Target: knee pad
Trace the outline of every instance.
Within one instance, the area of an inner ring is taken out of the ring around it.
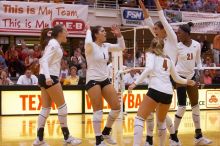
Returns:
[[[200,109],[198,104],[192,107],[192,114],[199,115],[200,115]]]
[[[119,115],[120,114],[120,110],[112,110],[109,112],[109,116],[113,119],[116,119]]]
[[[46,119],[47,119],[50,113],[51,109],[51,107],[47,107],[49,108],[42,108],[41,113],[40,111],[40,115]]]
[[[169,127],[173,125],[172,119],[167,115],[166,118],[166,123],[167,127]]]
[[[162,122],[158,121],[157,123],[158,131],[158,135],[160,136],[164,134],[165,132],[166,134],[166,121]]]
[[[177,113],[176,111],[175,117],[181,119],[182,119],[183,116],[186,110],[186,106],[178,106]]]
[[[135,117],[134,126],[137,126],[144,127],[144,121],[145,121],[142,117],[138,116]]]
[[[58,116],[67,116],[67,106],[65,102],[62,106],[58,107]]]
[[[96,110],[93,114],[93,122],[101,122],[103,114],[103,111],[101,110],[97,111]]]

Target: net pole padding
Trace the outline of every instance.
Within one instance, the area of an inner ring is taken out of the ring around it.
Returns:
[[[113,71],[113,75],[114,75],[112,79],[114,82],[113,84],[115,89],[117,92],[118,96],[120,100],[120,107],[121,111],[119,117],[118,117],[121,121],[123,118],[123,99],[124,85],[123,76],[125,75],[121,74],[119,74],[117,73],[121,70],[123,70],[123,58],[122,51],[118,51],[116,52],[112,52],[112,56],[113,58],[112,63],[113,69],[112,67]]]
[[[134,29],[134,53],[133,51],[134,55],[133,53],[134,59],[134,66],[135,68],[136,61],[135,57],[136,59],[136,54],[135,56],[136,52],[136,29]]]

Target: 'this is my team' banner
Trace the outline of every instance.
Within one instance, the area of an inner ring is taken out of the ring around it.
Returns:
[[[44,28],[51,27],[57,24],[64,24],[68,30],[69,36],[80,36],[84,34],[85,22],[87,20],[88,12],[88,6],[84,5],[65,4],[45,3],[31,2],[1,1],[0,4],[0,34],[24,35],[32,36],[36,36],[40,35],[40,31]]]

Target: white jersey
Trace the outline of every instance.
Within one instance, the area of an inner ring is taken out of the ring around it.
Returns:
[[[201,44],[194,40],[192,40],[192,44],[188,47],[186,46],[181,42],[178,43],[178,53],[177,57],[176,70],[180,76],[182,76],[188,79],[192,79],[195,73],[194,69],[197,65],[198,68],[200,68],[202,67],[201,58]]]
[[[178,83],[183,84],[187,84],[187,80],[180,77],[176,71],[175,72],[175,67],[173,63],[169,58],[165,58],[160,56],[156,56],[155,54],[151,53],[147,53],[146,56],[146,65],[145,69],[135,82],[136,85],[140,83],[146,78],[149,76],[149,83],[148,87],[167,94],[173,94],[173,87],[170,78],[170,74],[174,80],[175,81]]]
[[[59,77],[60,73],[61,65],[61,60],[63,56],[63,52],[60,45],[56,39],[51,39],[48,43],[48,44],[45,48],[44,53],[42,57],[39,62],[40,64],[40,74],[44,74],[46,78],[50,78],[50,74],[51,75]]]
[[[160,20],[163,25],[165,31],[166,31],[167,36],[168,37],[164,38],[164,54],[168,56],[169,56],[170,59],[174,62],[176,62],[177,56],[176,58],[177,54],[177,45],[178,43],[176,34],[172,28],[171,26],[166,19],[166,17],[164,15],[163,10],[159,10],[161,11],[158,11],[159,18]],[[155,36],[154,32],[153,31],[154,24],[150,16],[149,18],[145,19],[144,23],[148,26],[153,35]]]
[[[108,78],[110,77],[109,74],[109,70],[107,64],[107,63],[109,59],[109,52],[114,51],[123,51],[121,50],[125,49],[125,44],[124,39],[123,37],[119,38],[118,39],[118,44],[103,43],[102,46],[98,46],[95,42],[92,42],[91,30],[87,30],[85,44],[85,52],[87,64],[87,68],[86,83],[87,83],[91,80],[99,81],[103,81]]]

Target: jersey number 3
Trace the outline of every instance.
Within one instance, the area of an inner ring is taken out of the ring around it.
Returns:
[[[168,68],[167,61],[165,58],[163,62],[163,67],[165,70],[166,72]]]
[[[193,60],[193,53],[187,53],[187,60]]]

